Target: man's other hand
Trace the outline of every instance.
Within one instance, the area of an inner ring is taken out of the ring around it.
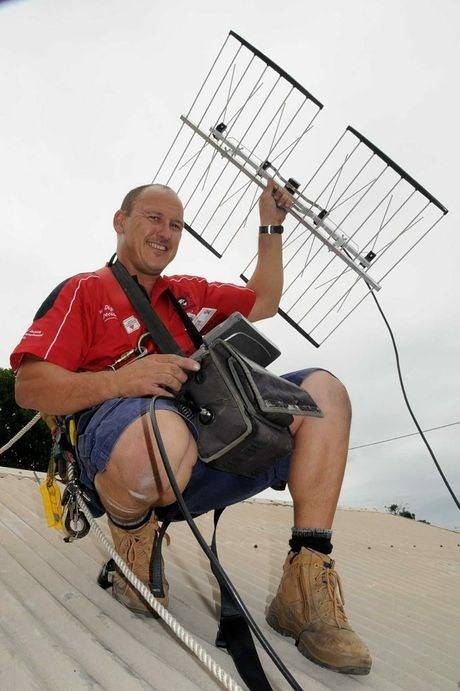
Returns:
[[[175,355],[154,354],[146,356],[123,367],[115,372],[118,396],[123,398],[132,397],[158,395],[172,397],[179,392],[183,384],[187,381],[189,372],[197,371],[200,367],[198,363],[192,359]]]
[[[294,202],[293,198],[285,189],[278,186],[270,179],[259,200],[260,225],[278,225],[282,224],[286,216],[287,210],[291,207]]]

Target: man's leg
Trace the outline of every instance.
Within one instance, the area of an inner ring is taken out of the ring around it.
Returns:
[[[132,422],[121,434],[112,450],[108,464],[104,472],[97,473],[94,479],[95,486],[109,517],[109,525],[116,550],[139,579],[147,584],[151,581],[151,562],[159,528],[153,507],[171,504],[175,499],[154,436],[149,414],[144,414]],[[196,443],[184,420],[175,412],[160,409],[156,414],[163,442],[179,488],[183,490],[186,486],[197,458]],[[112,589],[113,596],[133,611],[153,614],[147,604],[119,571],[115,572]],[[168,584],[163,572],[163,585],[165,596],[159,599],[164,606],[168,607]]]
[[[323,418],[297,417],[291,427],[294,438],[294,450],[291,458],[288,483],[294,506],[294,526],[301,528],[310,527],[331,529],[341,488],[347,457],[351,416],[351,404],[346,390],[340,381],[325,371],[315,371],[302,382],[301,387],[308,391],[323,413]]]
[[[94,482],[106,512],[120,524],[138,522],[152,507],[167,505],[175,501],[175,496],[170,486],[154,435],[149,414],[144,414],[129,425],[120,436],[112,451],[106,470],[95,476]],[[177,482],[181,491],[186,487],[197,458],[197,449],[195,441],[185,422],[177,413],[166,410],[158,410],[157,416],[160,432]]]
[[[351,419],[351,406],[345,387],[334,377],[325,371],[315,371],[302,381],[301,387],[308,391],[324,414],[324,418],[296,418],[291,428],[294,438],[294,449],[290,462],[288,484],[294,505],[294,524],[290,543],[291,549],[285,562],[283,576],[277,593],[268,610],[267,622],[281,633],[295,638],[300,652],[316,663],[339,672],[354,674],[367,674],[371,666],[371,659],[367,648],[351,628],[344,611],[339,578],[334,569],[334,561],[327,555],[332,551],[331,530],[342,483],[346,463]]]

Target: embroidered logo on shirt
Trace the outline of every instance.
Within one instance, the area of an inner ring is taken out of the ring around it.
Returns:
[[[99,310],[99,312],[102,316],[104,323],[108,321],[113,319],[117,319],[117,317],[113,307],[111,305],[107,304],[103,306],[103,308]]]
[[[23,338],[30,337],[41,337],[44,335],[42,330],[29,329],[31,330],[27,331]]]
[[[132,333],[140,328],[140,324],[136,316],[132,315],[124,320],[123,319],[123,324],[125,329],[128,334]]]

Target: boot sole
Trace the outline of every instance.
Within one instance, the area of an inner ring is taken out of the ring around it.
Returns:
[[[160,618],[159,614],[154,610],[149,608],[147,609],[137,609],[128,605],[122,600],[113,595],[114,599],[121,604],[128,610],[134,614],[147,618],[151,618],[158,619]]]
[[[281,627],[275,615],[269,613],[266,617],[267,623],[276,631],[284,637],[295,639],[295,644],[301,654],[312,662],[322,667],[338,673],[353,675],[367,675],[370,671],[370,667],[355,667],[351,666],[347,667],[338,667],[329,664],[312,655],[295,634],[288,630]]]
[[[135,614],[147,618],[161,619],[159,614],[155,610],[149,606],[147,602],[145,608],[140,608],[138,609],[129,605],[120,597],[112,585],[112,597],[118,602],[131,612]]]

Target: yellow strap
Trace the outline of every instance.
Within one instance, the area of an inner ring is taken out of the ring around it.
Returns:
[[[69,423],[69,428],[68,426],[70,440],[73,447],[75,447],[76,441],[76,427],[74,418],[72,417]]]
[[[40,484],[40,491],[48,527],[59,529],[62,529],[62,522],[63,508],[61,502],[61,495],[60,490],[55,480],[49,481],[49,478],[45,478]]]

